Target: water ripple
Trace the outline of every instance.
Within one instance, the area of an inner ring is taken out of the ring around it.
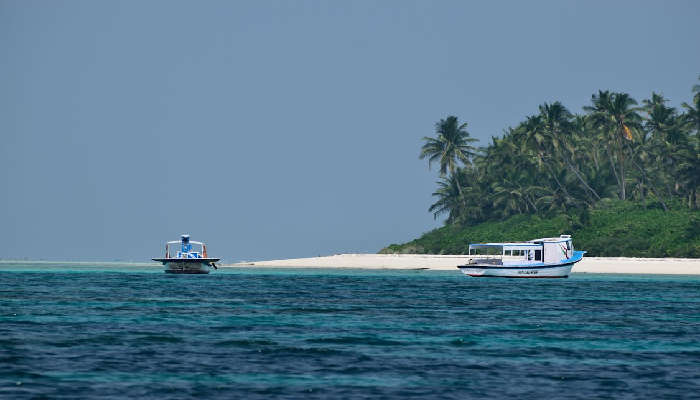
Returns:
[[[570,279],[541,282],[466,278],[457,272],[326,270],[220,270],[208,276],[169,276],[144,265],[46,265],[4,263],[0,268],[0,398],[244,398],[248,399],[407,398],[457,399],[490,397],[545,398],[699,398],[700,393],[700,279],[694,277],[575,275]]]

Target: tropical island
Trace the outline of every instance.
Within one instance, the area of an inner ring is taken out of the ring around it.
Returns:
[[[501,137],[493,137],[487,146],[478,148],[463,122],[453,115],[436,122],[435,137],[425,137],[419,157],[438,167],[439,180],[433,195],[436,200],[428,209],[437,218],[445,217],[445,225],[407,243],[390,245],[379,252],[383,254],[466,254],[470,242],[525,240],[548,235],[573,234],[577,248],[587,249],[589,256],[608,257],[700,257],[700,214],[698,196],[700,180],[700,84],[692,86],[692,101],[682,103],[682,109],[671,107],[663,95],[653,92],[650,97],[639,102],[626,93],[603,91],[594,94],[582,114],[575,114],[559,102],[541,104],[535,113],[514,127],[507,128]]]
[[[376,254],[336,254],[330,256],[234,263],[232,267],[351,268],[454,270],[465,258],[469,243],[515,241],[564,234],[573,234],[575,246],[589,253],[572,271],[580,273],[700,274],[700,215],[698,196],[700,181],[700,84],[692,87],[692,102],[683,102],[680,110],[670,106],[667,99],[656,93],[639,103],[628,94],[603,91],[593,94],[583,114],[574,114],[559,102],[539,106],[538,111],[484,147],[478,147],[463,123],[453,115],[436,122],[435,137],[424,137],[419,157],[438,167],[439,180],[433,194],[435,201],[428,209],[436,219],[445,217],[444,225],[406,243],[389,245]]]

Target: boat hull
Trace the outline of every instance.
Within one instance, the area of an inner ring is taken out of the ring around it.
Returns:
[[[210,268],[208,264],[200,263],[188,263],[174,262],[170,262],[165,264],[165,268],[164,272],[174,274],[207,274],[210,272]]]
[[[515,278],[567,278],[570,273],[574,263],[568,263],[566,264],[539,266],[501,266],[471,265],[459,266],[460,271],[466,275],[474,277],[492,277]]]
[[[165,267],[164,273],[179,274],[208,274],[212,268],[216,268],[214,263],[220,260],[217,258],[155,258],[152,260],[161,262]]]

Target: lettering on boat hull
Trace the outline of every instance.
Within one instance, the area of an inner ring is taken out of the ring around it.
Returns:
[[[519,270],[517,273],[521,275],[536,275],[540,272],[537,270]]]
[[[477,266],[471,265],[458,267],[464,274],[474,277],[495,277],[518,278],[566,278],[570,273],[574,263],[570,264],[554,266],[547,266],[530,268],[504,267],[500,268],[491,266]]]

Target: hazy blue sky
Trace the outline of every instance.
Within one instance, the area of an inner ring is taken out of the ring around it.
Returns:
[[[433,135],[435,121],[452,114],[469,123],[469,131],[483,142],[532,113],[541,102],[559,100],[577,113],[598,88],[629,92],[640,101],[654,90],[663,92],[676,105],[688,100],[700,70],[700,1],[258,1],[0,1],[0,258],[145,260],[162,254],[163,243],[185,232],[209,244],[210,252],[229,261],[304,256],[345,252],[375,252],[389,243],[405,241],[442,224],[427,212],[437,177],[418,156],[422,136]]]

